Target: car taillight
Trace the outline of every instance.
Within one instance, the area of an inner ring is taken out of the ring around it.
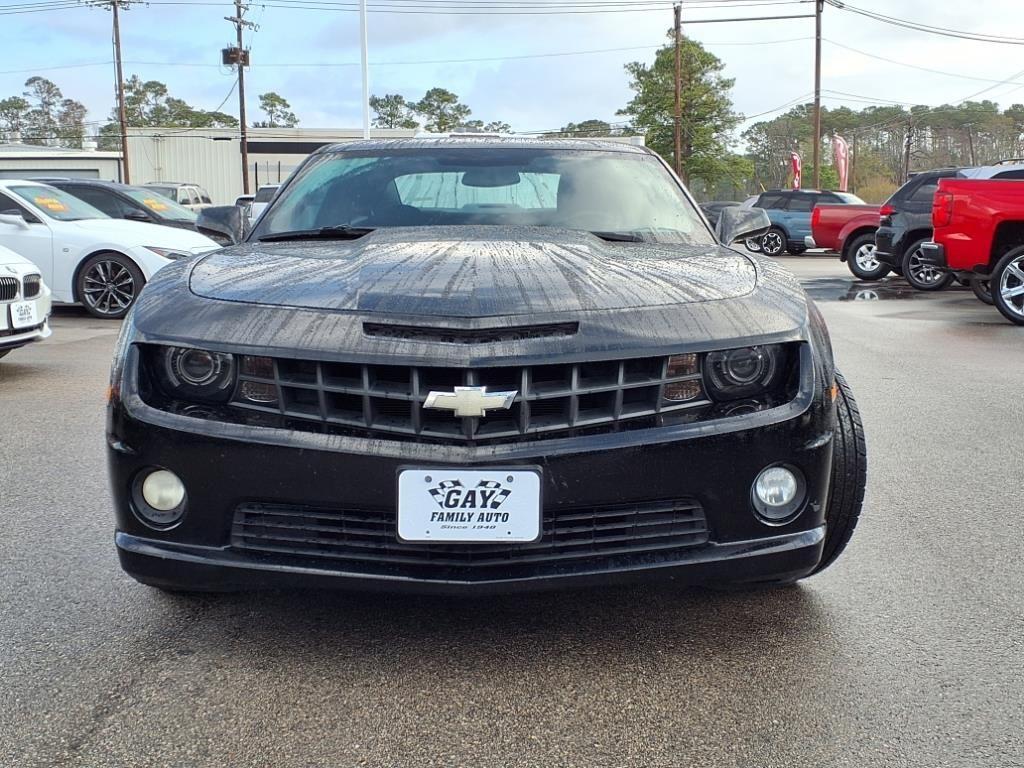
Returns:
[[[894,207],[889,204],[885,204],[881,206],[879,211],[879,215],[883,217],[890,216],[896,212]]]
[[[932,218],[933,228],[938,228],[948,225],[952,219],[954,197],[952,193],[939,191],[934,196],[932,210]]]
[[[812,228],[817,227],[820,221],[820,209],[817,207],[815,207],[812,212],[811,223]]]

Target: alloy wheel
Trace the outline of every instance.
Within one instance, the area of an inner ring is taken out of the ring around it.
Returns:
[[[84,275],[82,292],[84,300],[92,310],[101,315],[118,315],[131,306],[137,292],[135,280],[130,271],[123,264],[113,260],[101,260],[92,265]]]
[[[921,260],[921,251],[918,249],[911,254],[909,261],[909,269],[910,275],[915,283],[920,285],[929,286],[936,284],[946,278],[947,272],[933,265],[925,263]]]
[[[865,272],[871,272],[875,270],[879,267],[879,262],[875,255],[876,246],[872,243],[866,243],[856,250],[854,257],[858,266]]]
[[[763,253],[770,256],[775,256],[782,252],[784,245],[781,235],[776,232],[769,232],[762,237],[761,246]]]
[[[1008,310],[1024,319],[1024,253],[1008,264],[1002,272],[999,282],[998,289],[1004,304]]]

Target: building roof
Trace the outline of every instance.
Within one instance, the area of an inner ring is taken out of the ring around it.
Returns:
[[[71,148],[40,145],[33,145],[21,143],[0,143],[0,156],[23,156],[46,157],[73,159],[120,159],[120,153],[114,152],[104,152]]]

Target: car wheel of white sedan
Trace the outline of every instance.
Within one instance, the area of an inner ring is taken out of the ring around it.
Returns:
[[[77,281],[77,296],[89,313],[96,317],[107,319],[120,319],[127,313],[137,297],[145,282],[142,272],[131,259],[117,253],[102,253],[89,258],[82,266]]]

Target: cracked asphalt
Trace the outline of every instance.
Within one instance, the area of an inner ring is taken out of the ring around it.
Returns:
[[[835,567],[793,589],[725,594],[662,585],[474,600],[289,592],[179,597],[140,586],[118,570],[103,455],[103,397],[117,324],[91,320],[78,309],[58,309],[50,341],[12,353],[0,365],[0,764],[14,766],[736,766],[1024,766],[1024,567],[1021,555],[1024,334],[962,288],[934,296],[909,292],[900,280],[857,285],[834,258],[786,259],[818,301],[830,325],[838,361],[860,402],[867,429],[870,466],[865,514],[849,548]]]

